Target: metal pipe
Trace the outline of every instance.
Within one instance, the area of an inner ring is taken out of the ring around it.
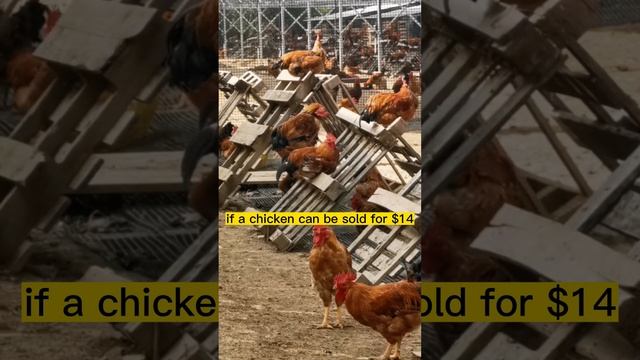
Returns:
[[[228,57],[229,53],[228,52],[228,47],[227,26],[226,8],[225,4],[227,2],[223,1],[221,2],[222,6],[223,26],[223,48],[225,56],[226,57]]]
[[[382,72],[382,58],[383,54],[381,40],[382,32],[382,28],[381,5],[381,0],[377,0],[377,30],[376,34],[377,52],[377,59],[378,71]]]
[[[285,16],[284,5],[284,1],[282,1],[281,4],[281,31],[281,56],[285,54]]]
[[[311,11],[310,0],[306,0],[307,8],[307,30],[308,44],[307,48],[310,49],[312,48],[312,44],[311,25]]]
[[[258,25],[258,38],[259,42],[258,47],[258,58],[263,58],[263,41],[262,20],[262,10],[260,4],[260,0],[256,2],[257,7]]]
[[[339,14],[338,23],[338,49],[339,65],[339,69],[342,70],[343,68],[343,27],[342,4],[342,0],[338,0],[338,10]]]
[[[239,17],[240,25],[240,42],[241,58],[243,59],[245,58],[244,53],[244,26],[243,17],[244,19],[243,12],[243,8],[239,8],[239,13],[240,19]]]

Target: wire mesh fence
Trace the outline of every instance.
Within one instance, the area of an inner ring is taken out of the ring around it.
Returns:
[[[420,2],[409,0],[400,1],[380,0],[265,0],[257,1],[235,0],[221,0],[220,5],[220,69],[238,76],[249,69],[263,78],[267,89],[273,87],[275,79],[267,73],[268,67],[283,54],[295,50],[310,50],[314,45],[317,37],[321,37],[321,44],[332,64],[325,72],[352,78],[358,76],[364,80],[375,72],[383,73],[385,79],[393,82],[398,71],[409,66],[418,74],[420,63]],[[377,85],[382,89],[388,88],[385,81],[380,80]]]
[[[600,4],[601,10],[600,9],[601,17],[601,25],[605,26],[609,26],[640,23],[640,1],[634,0],[602,0]]]

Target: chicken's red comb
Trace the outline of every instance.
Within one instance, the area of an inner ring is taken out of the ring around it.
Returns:
[[[354,282],[356,279],[356,274],[350,272],[348,273],[343,273],[339,274],[334,277],[334,283],[337,284],[342,284],[350,282]]]
[[[313,232],[316,233],[320,233],[328,231],[330,229],[327,226],[323,225],[314,225],[313,228]]]
[[[335,143],[337,138],[333,134],[329,133],[326,136],[326,141],[329,142],[333,142]]]

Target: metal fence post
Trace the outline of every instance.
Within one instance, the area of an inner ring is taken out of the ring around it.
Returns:
[[[244,58],[244,26],[243,17],[244,19],[243,9],[244,8],[240,7],[239,12],[239,17],[240,25],[239,23],[240,29],[240,42],[241,58],[245,59]]]
[[[281,52],[281,56],[285,54],[285,20],[284,1],[282,1],[281,4]]]
[[[311,25],[311,11],[310,0],[306,0],[307,8],[307,27],[308,49],[312,49],[312,44]]]
[[[339,47],[338,51],[339,65],[339,69],[342,70],[343,68],[343,27],[342,6],[342,0],[338,0],[338,9],[339,13],[338,24],[338,43]]]
[[[258,49],[258,58],[263,58],[263,42],[262,21],[262,17],[263,17],[261,8],[260,4],[260,0],[258,0],[256,4],[257,4],[258,27],[258,38],[259,42]]]
[[[382,29],[382,25],[381,4],[381,0],[377,0],[377,29],[376,33],[377,53],[377,63],[378,71],[382,71],[382,52],[383,54],[381,41]]]

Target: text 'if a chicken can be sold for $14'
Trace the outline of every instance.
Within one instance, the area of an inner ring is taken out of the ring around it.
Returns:
[[[422,306],[421,310],[423,322],[546,322],[618,322],[619,288],[618,283],[602,282],[567,282],[563,283],[543,282],[497,282],[493,283],[455,282],[422,282]]]
[[[379,225],[394,226],[414,225],[416,221],[416,214],[411,212],[225,212],[225,225],[232,226],[264,226],[319,225]]]

